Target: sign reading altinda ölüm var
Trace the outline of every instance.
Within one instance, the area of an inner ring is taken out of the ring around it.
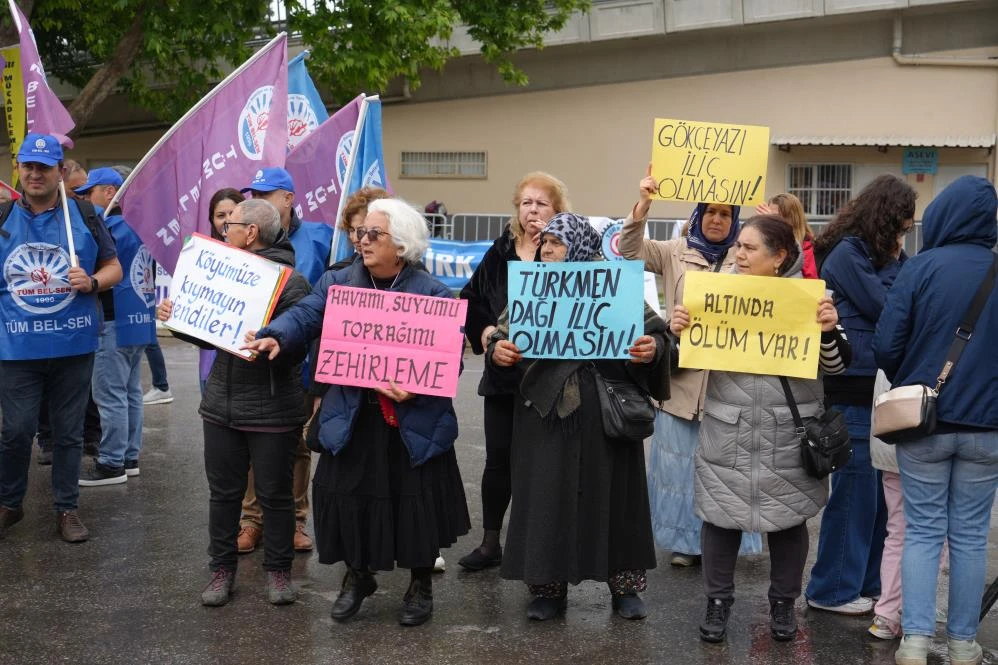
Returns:
[[[823,281],[700,272],[686,272],[683,301],[690,314],[690,325],[681,333],[679,367],[808,378],[816,378],[820,351],[820,326],[816,320],[819,301],[825,294]]]
[[[685,120],[655,119],[652,154],[652,174],[658,185],[656,200],[717,203],[742,206],[764,202],[770,131],[768,127],[711,123]]]
[[[247,331],[260,329],[269,322],[279,296],[292,272],[290,268],[200,234],[194,234],[185,239],[171,280],[170,297],[174,305],[171,317],[164,323],[165,327],[210,343],[218,348],[246,358],[252,358],[251,352],[241,349]]]
[[[508,274],[508,292],[509,338],[517,347],[524,357],[559,359],[629,359],[628,349],[644,330],[643,262],[639,261],[598,261],[594,262],[510,263]]]
[[[403,390],[416,394],[456,397],[464,343],[464,326],[467,308],[466,300],[334,285],[328,291],[315,376],[317,382],[349,386],[389,388],[390,380]]]

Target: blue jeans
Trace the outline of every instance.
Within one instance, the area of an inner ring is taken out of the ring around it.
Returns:
[[[169,385],[165,360],[160,346],[158,341],[158,337],[154,337],[153,343],[144,346],[145,354],[150,368],[152,385],[156,388],[164,392],[169,390]]]
[[[48,412],[53,444],[52,485],[55,509],[59,511],[76,509],[79,495],[78,483],[83,444],[84,415],[89,397],[94,353],[84,355],[38,360],[0,361],[0,406],[3,424],[0,439],[0,505],[12,509],[20,507],[26,491],[32,441],[36,431],[43,394],[48,396]]]
[[[138,459],[142,441],[143,409],[141,379],[141,361],[144,353],[145,345],[117,347],[115,323],[109,320],[103,324],[93,370],[93,396],[100,412],[102,433],[98,462],[103,465],[116,468],[122,467],[124,462]]]
[[[869,448],[871,408],[862,406],[828,405],[841,411],[846,421],[853,448],[852,458],[846,466],[831,475],[831,491],[828,503],[822,515],[816,561],[805,594],[807,598],[823,605],[836,606],[851,602],[862,596],[871,597],[880,595],[880,566],[886,534],[887,510],[879,471],[872,467]]]
[[[937,579],[941,549],[947,538],[950,557],[950,581],[947,632],[950,638],[968,640],[976,638],[986,573],[988,537],[992,507],[998,487],[998,431],[938,434],[896,447],[902,485],[906,526],[902,569],[903,602],[902,625],[905,634],[934,635]]]

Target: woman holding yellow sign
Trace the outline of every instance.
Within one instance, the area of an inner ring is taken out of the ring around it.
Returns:
[[[722,642],[734,597],[734,568],[743,531],[767,532],[771,564],[769,594],[772,638],[781,641],[792,640],[797,631],[794,603],[800,595],[809,542],[806,520],[819,512],[829,496],[824,482],[809,475],[802,462],[799,440],[781,377],[713,370],[707,381],[703,420],[695,459],[696,509],[702,519],[703,575],[708,604],[700,635],[705,642]],[[752,218],[742,228],[735,246],[736,273],[766,277],[800,277],[804,258],[791,229],[781,218],[769,215]],[[850,360],[850,348],[837,324],[838,314],[830,298],[824,297],[818,302],[816,316],[822,330],[819,370],[826,374],[842,373]],[[787,378],[801,418],[806,422],[823,415],[823,387],[821,375],[815,379]],[[670,328],[677,336],[690,325],[690,312],[682,305],[674,306]]]
[[[701,550],[700,537],[701,521],[693,509],[693,458],[698,439],[708,372],[697,369],[676,369],[671,378],[672,398],[661,403],[657,414],[648,467],[648,484],[654,534],[657,546],[672,551],[671,564],[675,566],[691,566],[697,563]],[[624,258],[644,260],[646,270],[662,275],[665,299],[663,311],[670,312],[675,305],[682,303],[685,272],[690,271],[732,271],[734,264],[734,245],[738,232],[739,206],[699,203],[691,216],[686,234],[682,238],[666,241],[646,239],[644,231],[653,195],[658,189],[649,164],[647,175],[640,183],[640,198],[625,222],[619,239],[619,249]],[[746,536],[741,553],[761,553],[761,537],[753,534]]]

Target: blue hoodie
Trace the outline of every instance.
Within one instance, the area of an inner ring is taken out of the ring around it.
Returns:
[[[963,176],[947,187],[928,207],[922,220],[925,242],[921,252],[906,262],[889,292],[874,336],[874,353],[878,364],[895,386],[922,384],[934,387],[957,329],[994,258],[992,250],[998,239],[998,199],[994,186],[983,177]],[[940,393],[937,403],[937,420],[952,425],[998,430],[998,356],[993,345],[998,338],[998,291],[996,287],[975,326],[974,334]]]

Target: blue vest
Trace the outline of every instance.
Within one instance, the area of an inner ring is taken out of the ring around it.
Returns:
[[[29,360],[79,355],[94,352],[98,344],[98,332],[102,317],[96,294],[76,292],[68,284],[68,272],[71,265],[67,249],[66,232],[61,205],[36,215],[21,205],[15,204],[0,234],[0,317],[4,321],[0,333],[0,360]],[[96,241],[88,229],[75,202],[69,204],[72,231],[80,267],[90,274],[95,272],[98,249]]]
[[[302,221],[299,226],[290,237],[291,243],[295,252],[295,269],[306,277],[310,284],[314,286],[327,269],[333,235],[333,228],[323,223]]]
[[[155,337],[154,309],[155,305],[155,276],[153,259],[138,237],[119,213],[106,217],[105,222],[116,244],[117,255],[123,271],[123,279],[113,289],[117,347],[152,344]]]

